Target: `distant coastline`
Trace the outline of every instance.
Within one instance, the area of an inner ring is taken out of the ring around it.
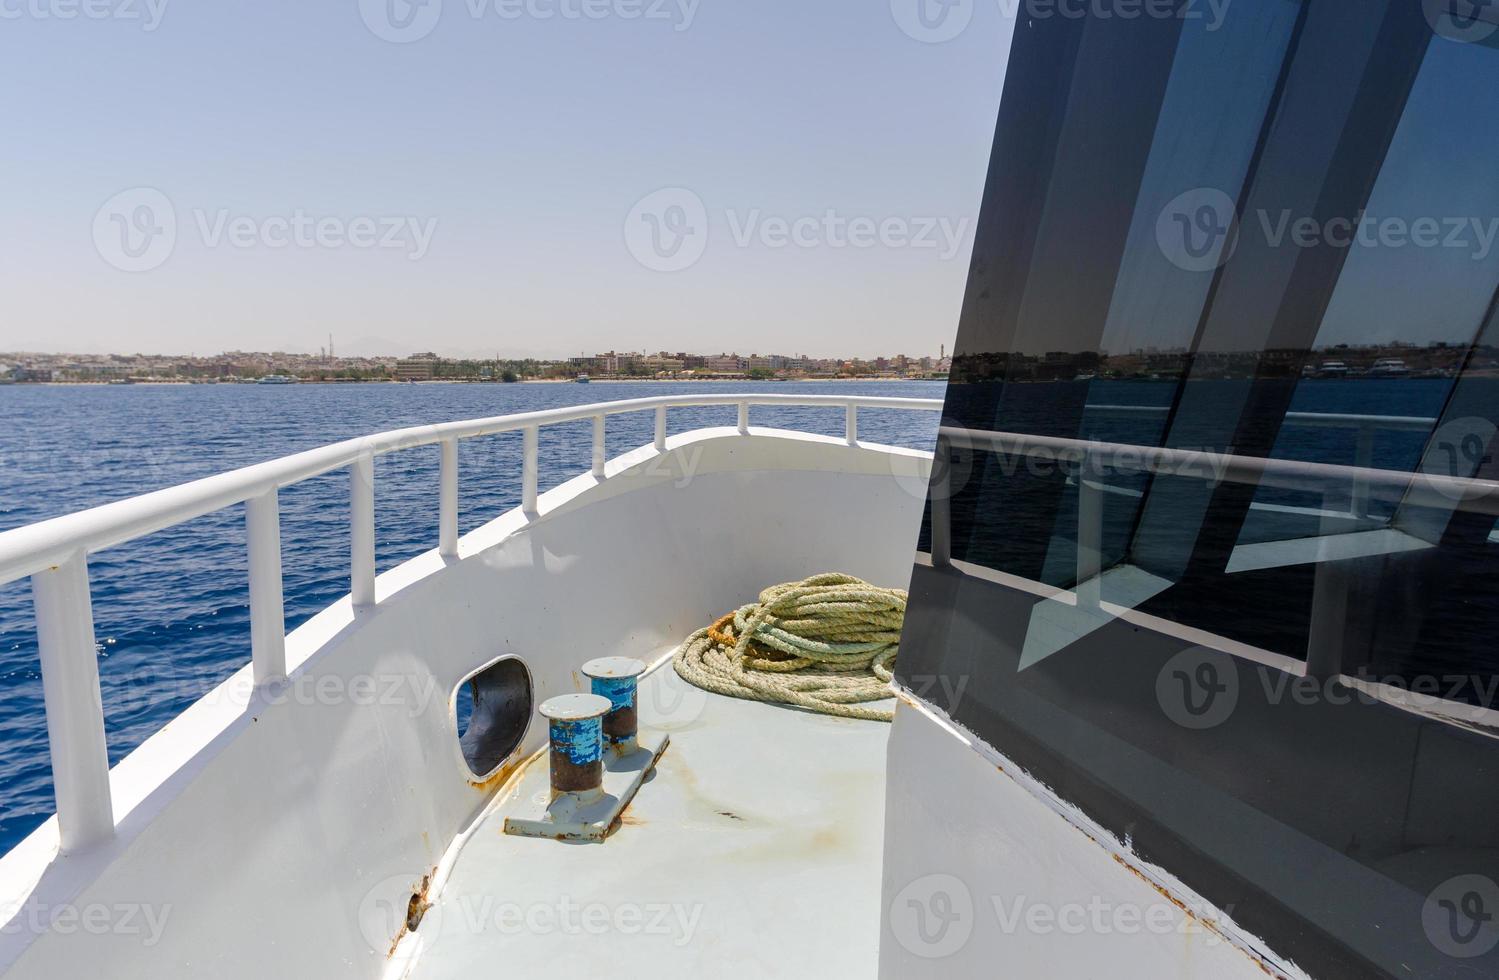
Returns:
[[[589,384],[691,384],[714,383],[732,384],[755,383],[818,383],[919,382],[946,381],[943,376],[908,376],[859,375],[854,376],[820,377],[809,376],[772,378],[722,377],[684,378],[592,377]],[[403,381],[395,379],[325,379],[310,378],[297,380],[296,385],[527,385],[552,385],[577,383],[573,378],[529,378],[506,381],[492,379],[450,378]],[[222,386],[258,386],[257,380],[251,379],[235,381],[217,380],[132,379],[127,383],[99,380],[0,381],[0,387],[16,386],[39,387],[173,387]],[[280,385],[276,387],[291,387],[295,385]]]

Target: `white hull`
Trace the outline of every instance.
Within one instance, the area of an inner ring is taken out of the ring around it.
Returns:
[[[166,920],[153,945],[143,936],[9,929],[0,934],[0,969],[14,978],[193,975],[374,978],[384,971],[389,948],[366,937],[370,911],[400,906],[480,812],[507,772],[474,785],[457,746],[452,692],[465,675],[503,653],[524,657],[536,683],[536,700],[579,689],[578,663],[605,652],[650,657],[673,647],[690,629],[752,597],[765,583],[794,579],[832,565],[880,584],[905,586],[925,485],[924,454],[794,433],[745,437],[729,428],[672,437],[665,455],[648,446],[609,463],[605,480],[586,474],[540,496],[536,519],[513,510],[461,539],[456,561],[428,552],[378,577],[375,608],[355,611],[346,597],[286,637],[290,686],[254,690],[249,666],[157,733],[110,772],[117,826],[111,842],[59,859],[55,816],[0,861],[0,901],[10,908],[79,908],[141,907]],[[543,746],[545,726],[532,724],[518,759]]]

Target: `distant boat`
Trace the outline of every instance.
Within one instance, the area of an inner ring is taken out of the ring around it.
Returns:
[[[1396,358],[1384,358],[1375,361],[1367,374],[1371,377],[1405,377],[1411,375],[1411,369],[1403,360]]]
[[[296,377],[284,375],[266,375],[257,380],[257,384],[293,384],[299,382]]]
[[[1317,378],[1344,378],[1348,376],[1350,370],[1344,361],[1330,360],[1322,363],[1315,373]]]
[[[590,378],[588,374],[584,373],[581,373],[576,376],[575,381],[576,383],[585,384],[590,383]]]

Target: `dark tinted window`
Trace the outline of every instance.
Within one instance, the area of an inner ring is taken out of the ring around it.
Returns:
[[[1380,0],[1268,0],[1231,6],[1217,27],[1189,19],[1038,19],[1018,24],[960,329],[931,497],[900,663],[901,676],[946,679],[921,688],[935,702],[1110,828],[1316,976],[1477,976],[1499,972],[1499,653],[1499,492],[1494,441],[1499,422],[1499,178],[1499,23],[1488,9]]]

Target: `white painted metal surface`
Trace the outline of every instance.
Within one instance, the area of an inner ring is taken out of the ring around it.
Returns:
[[[1232,922],[1159,869],[1140,867],[1124,848],[981,741],[904,698],[897,705],[888,756],[879,976],[885,980],[1010,977],[1025,978],[1124,978],[1128,980],[1263,980],[1272,975],[1301,976],[1287,964],[1267,964],[1245,950],[1256,941],[1235,933]]]
[[[593,477],[603,478],[605,415],[648,409],[655,410],[654,452],[665,453],[667,409],[672,406],[738,405],[740,435],[748,435],[748,404],[843,408],[851,426],[859,407],[939,411],[940,400],[856,396],[711,394],[655,397],[399,430],[341,443],[17,529],[0,534],[0,583],[86,558],[87,554],[240,502],[247,503],[253,659],[258,683],[285,675],[277,489],[344,466],[350,473],[350,599],[355,608],[376,604],[374,458],[377,454],[436,443],[440,448],[438,555],[457,557],[458,439],[520,429],[523,433],[522,514],[533,517],[538,515],[538,447],[540,426],[587,418],[594,419]],[[71,829],[68,846],[74,851],[109,837],[97,828],[114,820],[98,791],[68,791],[57,796],[63,825]],[[43,601],[37,608],[39,634],[57,637],[93,632],[85,575],[83,600]],[[53,666],[43,685],[91,683],[91,691],[50,691],[45,702],[69,713],[58,731],[75,735],[80,713],[73,705],[100,701],[97,677]],[[62,747],[63,761],[79,771],[98,768],[96,761],[83,761],[91,750],[69,744]],[[58,614],[80,619],[64,625],[51,621]],[[91,806],[90,813],[73,814],[72,806]],[[97,774],[81,785],[97,784]],[[62,776],[65,785],[77,776]]]
[[[376,566],[375,543],[374,467],[372,453],[361,453],[350,467],[351,503],[351,597],[355,607],[372,605],[376,602],[375,589]]]
[[[476,668],[507,654],[523,658],[535,681],[535,701],[585,688],[578,666],[598,654],[651,657],[765,586],[835,566],[885,586],[905,586],[924,492],[925,453],[753,427],[747,439],[730,427],[670,436],[664,454],[649,445],[608,462],[603,480],[588,472],[537,497],[534,517],[513,510],[460,539],[454,558],[430,551],[375,578],[372,605],[334,604],[285,637],[286,681],[257,684],[250,663],[105,774],[96,679],[49,675],[48,690],[82,694],[84,724],[55,738],[96,789],[69,809],[76,814],[114,813],[114,838],[99,841],[110,823],[85,824],[78,853],[59,859],[60,823],[53,818],[0,860],[0,905],[11,917],[0,930],[0,974],[7,978],[160,977],[176,970],[226,977],[379,977],[393,936],[366,936],[360,910],[403,908],[507,775],[504,768],[487,782],[473,783],[456,744],[455,689]],[[122,907],[165,921],[160,933],[49,929],[48,910]],[[47,627],[88,624],[79,565],[70,582],[40,593]],[[92,666],[92,658],[62,655],[92,646],[82,634],[59,632],[45,647],[65,669]],[[121,514],[132,529],[167,518],[128,500]],[[75,529],[109,538],[123,529],[89,513]],[[5,562],[17,562],[26,542],[49,547],[33,530],[24,541],[0,540]],[[546,727],[537,719],[524,737],[522,757],[541,747]]]
[[[536,700],[584,689],[583,661],[609,655],[651,658],[766,585],[837,567],[881,585],[905,586],[930,456],[858,441],[857,408],[938,408],[937,402],[748,395],[657,399],[402,431],[324,449],[0,535],[0,577],[32,574],[61,813],[0,860],[0,974],[6,977],[375,977],[416,964],[420,976],[495,965],[494,935],[447,942],[448,914],[425,923],[388,958],[412,896],[426,888],[440,904],[468,893],[544,907],[563,895],[699,909],[692,937],[607,950],[652,975],[871,975],[879,922],[887,929],[879,970],[886,976],[991,976],[1001,962],[1015,975],[1238,976],[1245,955],[1207,940],[1137,941],[1126,955],[1117,935],[1094,935],[1059,948],[1051,938],[984,932],[977,917],[967,947],[936,958],[909,949],[907,871],[953,875],[1064,904],[1080,879],[1109,902],[1160,898],[1152,885],[1079,832],[1060,803],[996,770],[991,750],[903,706],[897,720],[883,898],[877,899],[880,748],[889,729],[672,690],[670,672],[649,679],[642,722],[698,699],[702,708],[672,731],[672,744],[604,861],[585,848],[514,839],[548,851],[506,855],[500,880],[483,857],[496,843],[476,819],[515,767],[501,767],[488,781],[473,781],[457,748],[455,688],[478,667],[512,655],[526,661]],[[94,660],[85,553],[245,500],[250,546],[253,661],[110,771]],[[276,487],[346,467],[351,473],[351,595],[283,636]],[[439,547],[378,577],[374,574],[373,455],[419,445],[439,444]],[[456,537],[458,439],[500,431],[524,431],[523,507]],[[539,426],[590,418],[595,427],[590,471],[540,494],[534,464]],[[839,439],[749,427],[749,404],[823,404],[846,412]],[[535,930],[505,945],[554,968],[594,971],[601,946]],[[161,930],[61,933],[47,924],[54,910],[132,907]],[[602,459],[605,415],[632,409],[657,411],[653,442],[615,460]],[[737,425],[665,437],[660,413],[673,404],[738,405]],[[985,433],[979,444],[1010,451],[1098,451],[1098,446]],[[1137,454],[1140,465],[1266,470],[1261,461]],[[933,559],[947,558],[946,485],[933,496]],[[534,718],[516,759],[536,753],[546,725]],[[1469,502],[1496,499],[1484,481],[1463,481]],[[1096,568],[1093,532],[1086,529],[1079,570]],[[1090,528],[1097,494],[1083,494]]]
[[[58,841],[64,855],[84,850],[111,839],[114,829],[109,773],[86,558],[81,552],[31,577],[38,630],[38,639],[55,793],[59,808]]]
[[[278,493],[274,489],[246,501],[252,660],[256,684],[261,684],[286,676],[285,629]]]
[[[440,443],[439,554],[445,557],[456,557],[458,552],[458,443],[456,438],[444,438]]]
[[[667,663],[641,682],[641,723],[668,729],[672,742],[624,815],[619,830],[602,845],[577,845],[507,836],[498,831],[507,809],[525,802],[517,779],[453,856],[455,862],[418,931],[397,952],[387,977],[408,976],[416,980],[465,980],[496,975],[643,978],[872,978],[877,964],[885,744],[890,728],[882,723],[835,718],[708,694],[683,682]]]

